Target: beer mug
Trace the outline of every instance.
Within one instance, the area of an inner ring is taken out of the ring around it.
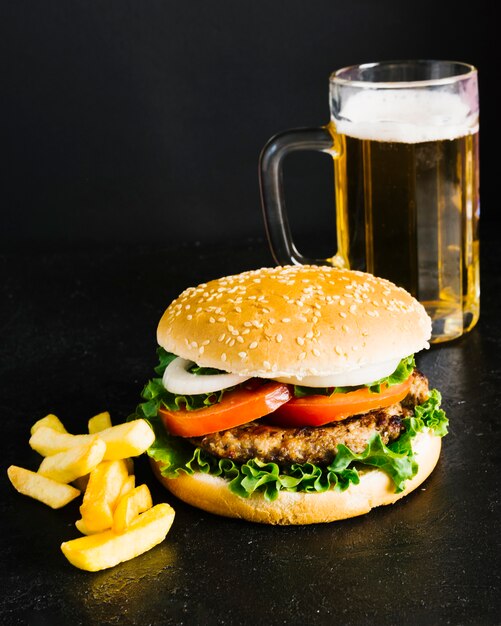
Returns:
[[[260,184],[264,218],[271,251],[278,264],[329,264],[337,267],[362,270],[388,279],[408,290],[423,304],[432,320],[432,342],[452,340],[473,328],[479,317],[480,284],[479,277],[479,179],[478,139],[479,117],[477,71],[472,65],[450,61],[418,60],[412,61],[371,63],[339,69],[330,76],[330,123],[324,127],[289,130],[270,139],[260,155]],[[290,151],[317,150],[331,154],[334,164],[337,252],[329,259],[314,259],[303,256],[296,248],[292,240],[285,207],[282,183],[282,160]]]

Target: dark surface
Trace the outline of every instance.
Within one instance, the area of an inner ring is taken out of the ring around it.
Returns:
[[[41,459],[28,446],[30,424],[50,411],[56,413],[72,432],[84,432],[88,417],[107,408],[117,423],[132,410],[156,360],[155,328],[163,308],[185,287],[210,278],[272,263],[264,240],[246,240],[222,247],[189,245],[172,248],[130,246],[107,249],[23,251],[1,257],[1,365],[2,393],[1,538],[0,623],[5,624],[489,624],[500,624],[499,511],[501,338],[499,316],[501,282],[494,241],[485,233],[482,251],[482,311],[479,326],[461,340],[421,354],[417,363],[443,395],[451,423],[438,467],[423,487],[401,502],[340,523],[299,527],[269,527],[215,517],[181,503],[156,484],[144,459],[136,463],[138,482],[148,482],[155,502],[168,501],[176,509],[176,519],[166,541],[148,553],[108,571],[93,574],[74,569],[60,553],[59,543],[79,535],[73,525],[78,516],[78,501],[56,512],[16,493],[7,481],[5,469],[12,463],[35,469]]]

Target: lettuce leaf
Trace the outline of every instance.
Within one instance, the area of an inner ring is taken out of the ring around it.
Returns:
[[[429,399],[424,403],[415,407],[414,416],[403,420],[405,429],[400,438],[386,446],[378,433],[373,436],[362,453],[356,454],[343,444],[338,447],[338,454],[328,466],[321,466],[310,463],[281,467],[277,464],[256,459],[240,464],[228,459],[219,459],[181,438],[168,435],[157,415],[132,414],[129,419],[144,417],[149,421],[156,434],[156,440],[148,450],[148,456],[163,464],[162,474],[169,478],[176,478],[183,472],[189,474],[200,472],[222,477],[229,481],[229,488],[240,497],[248,497],[255,492],[261,492],[268,501],[276,499],[281,490],[296,492],[320,493],[332,489],[345,490],[351,484],[359,484],[359,470],[364,467],[376,467],[387,473],[393,481],[396,491],[400,493],[405,487],[405,482],[416,474],[418,467],[412,447],[412,440],[418,433],[430,429],[436,436],[444,436],[447,432],[448,421],[444,411],[440,409],[441,395],[437,390],[432,390]]]

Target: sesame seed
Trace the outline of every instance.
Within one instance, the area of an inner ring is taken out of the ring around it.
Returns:
[[[214,317],[211,316],[209,319],[209,323],[213,324],[216,321]]]
[[[194,317],[190,314],[188,314],[186,319],[189,320],[190,320]]]
[[[227,359],[227,357],[226,353],[222,353],[221,355],[221,359],[224,363]]]
[[[304,339],[302,337],[298,337],[297,336],[296,341],[300,346],[303,346],[304,344]]]
[[[340,355],[342,354],[342,350],[340,346],[335,346],[335,352]]]
[[[270,369],[271,367],[271,363],[268,361],[264,361],[263,363],[263,367],[267,368],[265,369]]]
[[[339,312],[340,317],[345,318],[347,317],[347,315],[344,311],[340,311],[342,312]]]
[[[291,319],[289,318],[282,318],[281,321],[283,323],[287,323],[291,321]]]
[[[301,352],[299,355],[299,360],[303,360],[305,359],[307,355],[306,356],[306,352]]]
[[[217,341],[220,342],[221,342],[225,339],[226,335],[227,334],[223,333],[218,337]]]
[[[249,345],[250,350],[251,349],[253,349],[257,348],[258,344],[258,343],[259,342],[255,341],[253,342]]]
[[[240,352],[239,351],[238,355],[241,359],[245,359],[247,357],[247,353],[244,351]]]
[[[202,355],[204,352],[204,347],[203,345],[199,347],[198,351],[199,355]]]
[[[242,343],[244,343],[244,338],[241,336],[239,336],[235,339],[237,339],[237,342]]]
[[[316,348],[315,347],[312,351],[314,355],[318,357],[319,355],[320,357],[320,351]]]
[[[279,344],[282,341],[283,337],[281,334],[277,334],[275,337],[276,340]]]

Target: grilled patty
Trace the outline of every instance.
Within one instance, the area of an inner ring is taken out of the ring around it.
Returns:
[[[191,439],[190,441],[218,458],[228,458],[238,462],[245,462],[254,458],[267,462],[275,462],[285,465],[310,462],[317,464],[329,464],[337,454],[338,444],[344,444],[356,453],[362,452],[370,439],[376,432],[380,434],[382,441],[386,444],[398,438],[403,430],[402,418],[412,415],[413,407],[426,401],[428,397],[428,379],[421,373],[414,369],[410,392],[403,401],[386,408],[371,411],[320,427],[284,428],[268,425],[262,421],[256,421],[226,430]]]

